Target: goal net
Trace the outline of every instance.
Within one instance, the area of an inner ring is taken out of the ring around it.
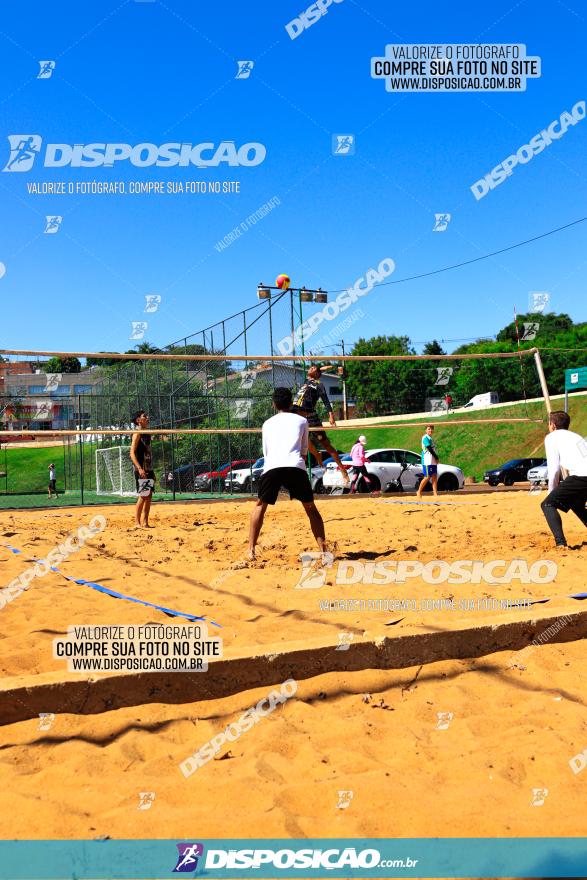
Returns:
[[[133,466],[129,456],[129,446],[119,446],[96,449],[96,494],[101,495],[114,495],[127,496],[136,494],[136,489]]]

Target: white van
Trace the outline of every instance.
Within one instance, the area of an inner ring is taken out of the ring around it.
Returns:
[[[475,395],[472,399],[461,408],[472,408],[470,407],[480,408],[487,407],[494,404],[499,403],[499,395],[495,392],[489,392],[481,394]]]

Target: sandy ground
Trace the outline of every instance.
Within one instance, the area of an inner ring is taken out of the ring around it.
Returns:
[[[587,774],[573,774],[568,761],[587,747],[584,646],[580,642],[538,647],[520,668],[507,669],[507,652],[473,661],[445,661],[417,669],[330,674],[300,682],[297,695],[185,780],[178,765],[267,692],[249,691],[221,700],[177,706],[149,705],[92,716],[57,715],[49,731],[40,731],[38,719],[1,727],[0,739],[3,786],[0,795],[0,838],[192,837],[196,827],[201,837],[412,836],[571,836],[584,834],[583,810],[578,809]],[[133,596],[220,622],[226,657],[248,648],[328,637],[335,645],[341,632],[365,635],[446,629],[491,612],[324,610],[319,603],[335,598],[409,598],[552,597],[542,612],[568,614],[584,607],[566,596],[583,589],[587,535],[572,513],[564,518],[568,541],[577,548],[556,556],[539,507],[541,495],[509,494],[470,497],[442,496],[442,504],[396,504],[374,499],[331,499],[319,502],[329,537],[336,541],[341,561],[422,560],[554,560],[559,570],[550,584],[428,584],[417,578],[402,584],[334,584],[336,569],[328,570],[322,589],[299,589],[301,552],[313,549],[302,510],[283,500],[267,516],[259,565],[247,569],[229,568],[245,552],[249,504],[199,503],[153,507],[153,531],[132,531],[130,508],[99,508],[108,521],[105,531],[60,566],[66,573],[94,581]],[[63,662],[52,658],[51,640],[73,624],[168,623],[161,613],[107,597],[50,573],[0,611],[0,665],[3,675],[33,682],[36,674],[63,669]],[[0,514],[0,540],[40,558],[99,509],[5,513]],[[28,564],[0,546],[0,584],[6,584]],[[532,616],[528,611],[496,611],[495,622]],[[140,792],[154,793],[151,808],[139,810]],[[352,791],[348,807],[339,807],[339,791]],[[453,713],[446,728],[439,729],[440,713]],[[541,789],[549,790],[542,805],[535,804]]]

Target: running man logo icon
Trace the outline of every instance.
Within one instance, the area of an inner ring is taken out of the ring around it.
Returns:
[[[437,712],[437,719],[438,717],[436,728],[438,730],[444,730],[448,729],[452,720],[455,715],[451,712]]]
[[[333,134],[332,139],[332,155],[355,155],[355,134]]]
[[[255,371],[244,371],[241,375],[241,388],[245,389],[249,389],[253,386],[255,378]]]
[[[332,567],[334,563],[334,557],[332,553],[328,552],[323,553],[319,552],[309,552],[300,555],[302,566],[302,570],[299,581],[295,586],[296,589],[315,589],[323,586],[326,579],[327,569]]]
[[[50,730],[55,719],[55,713],[39,713],[39,731],[46,731]]]
[[[338,799],[337,808],[342,809],[348,808],[352,800],[354,793],[352,790],[338,790]]]
[[[245,79],[249,78],[254,66],[254,62],[249,60],[243,61],[237,61],[238,67],[237,73],[235,77],[237,79]]]
[[[176,845],[179,853],[176,865],[172,872],[194,872],[197,868],[199,859],[203,855],[204,847],[202,843],[182,843]]]
[[[36,157],[39,153],[42,142],[41,136],[37,135],[9,135],[8,138],[10,149],[10,157],[3,171],[16,172],[22,172],[29,171],[32,167]]]
[[[435,224],[432,231],[437,232],[443,232],[446,230],[451,219],[451,213],[435,213]]]
[[[531,313],[543,313],[550,300],[550,293],[545,291],[541,292],[529,292],[529,307]]]
[[[51,391],[55,390],[59,387],[62,377],[62,373],[46,373],[46,390]]]
[[[235,404],[234,416],[238,419],[243,419],[247,418],[251,411],[253,404],[253,400],[237,400]]]
[[[447,385],[453,373],[453,368],[449,367],[437,367],[437,378],[434,385]]]
[[[583,457],[587,456],[587,437],[583,437],[578,443],[577,445],[580,452]]]
[[[40,70],[37,76],[37,79],[46,79],[51,78],[56,66],[56,62],[53,60],[47,60],[43,61],[39,61]]]
[[[143,321],[139,322],[131,322],[131,334],[128,338],[132,340],[135,339],[140,339],[144,338],[145,331],[148,329],[148,323]]]
[[[157,311],[162,299],[161,295],[145,295],[146,303],[144,312],[149,313],[153,313]]]
[[[154,792],[139,792],[139,803],[137,809],[144,810],[150,809],[155,799],[156,795]]]
[[[539,323],[531,322],[533,323],[523,323],[523,332],[521,337],[521,341],[530,341],[536,338],[537,334],[539,330]]]
[[[338,637],[339,643],[335,650],[340,651],[345,651],[349,650],[351,641],[352,642],[354,637],[354,633],[343,632],[339,632]]]
[[[532,799],[530,805],[538,807],[543,805],[548,794],[548,789],[544,788],[534,788],[532,791]]]
[[[60,215],[46,215],[46,226],[44,230],[44,234],[55,234],[58,232],[62,222],[63,217]]]

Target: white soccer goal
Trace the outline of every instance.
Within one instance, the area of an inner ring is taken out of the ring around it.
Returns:
[[[118,495],[123,496],[136,495],[136,488],[133,465],[130,459],[130,446],[119,446],[96,450],[96,491],[98,495]]]

